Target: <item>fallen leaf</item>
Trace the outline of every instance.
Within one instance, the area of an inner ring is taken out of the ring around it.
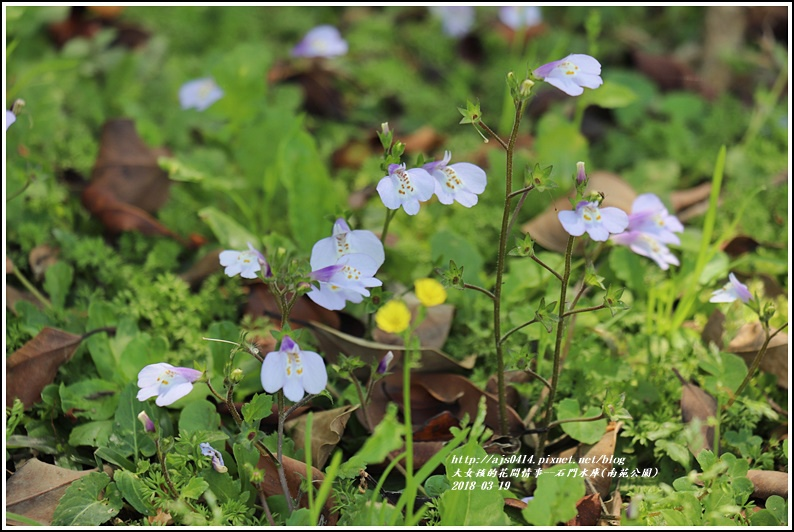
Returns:
[[[41,400],[41,392],[45,386],[52,383],[60,366],[71,358],[84,336],[77,335],[49,327],[45,327],[39,334],[16,351],[7,359],[6,388],[6,407],[12,406],[15,397],[19,398],[27,410]]]
[[[486,398],[486,409],[485,424],[499,433],[498,399],[493,395],[481,390],[463,376],[449,373],[411,373],[411,414],[414,433],[429,421],[445,411],[449,412],[455,419],[462,420],[467,414],[471,421],[478,415],[481,396]],[[396,403],[402,412],[403,398],[402,373],[388,374],[374,385],[371,401],[367,408],[367,414],[371,423],[375,426],[384,418],[388,403]],[[509,434],[520,434],[524,428],[522,419],[512,408],[507,407]],[[450,439],[452,434],[440,434],[445,439]]]
[[[405,144],[405,153],[410,154],[430,154],[439,148],[444,144],[446,137],[438,132],[430,126],[424,126],[399,139]]]
[[[583,496],[576,504],[577,515],[566,523],[566,526],[586,526],[591,527],[597,524],[601,516],[601,501],[599,493]]]
[[[702,81],[694,72],[691,67],[679,59],[670,55],[659,55],[647,53],[639,50],[633,53],[635,68],[655,82],[662,91],[670,91],[684,89],[700,92],[703,87]]]
[[[210,275],[218,271],[222,268],[219,261],[220,249],[216,249],[207,253],[200,258],[185,272],[179,275],[192,289],[199,285]]]
[[[26,301],[41,309],[44,307],[43,303],[29,292],[25,292],[18,289],[11,285],[6,284],[6,308],[10,310],[15,315],[19,315],[15,309],[15,305],[20,301]]]
[[[460,420],[447,410],[445,410],[440,413],[430,418],[418,429],[413,434],[414,441],[445,441],[451,438],[451,434],[450,429],[453,427],[460,428]]]
[[[302,481],[307,477],[307,465],[303,462],[283,455],[281,462],[284,468],[288,488],[293,499],[301,495],[299,502],[301,508],[308,508],[308,496],[301,488]],[[274,460],[268,456],[262,456],[256,466],[266,472],[261,487],[266,497],[284,494],[279,478],[278,469]],[[326,501],[322,515],[326,518],[326,523],[332,526],[336,524],[339,514],[333,510],[335,503],[333,492]],[[315,489],[319,489],[325,477],[319,469],[312,467],[311,476],[311,481]]]
[[[454,313],[454,306],[449,304],[441,304],[426,309],[425,319],[413,330],[418,337],[421,346],[425,348],[441,349],[448,338]],[[384,344],[401,346],[405,344],[401,335],[385,332],[377,327],[373,332],[373,340]],[[411,313],[412,324],[416,317],[421,304],[416,296],[412,292],[405,295],[403,299]]]
[[[788,341],[788,332],[781,332],[770,340],[767,350],[759,366],[760,370],[773,374],[777,379],[777,385],[788,390],[788,368],[789,364]],[[749,366],[763,344],[765,337],[762,326],[759,321],[742,325],[736,336],[729,344],[726,349],[727,351],[741,356]]]
[[[312,413],[311,444],[312,464],[318,468],[323,468],[331,454],[343,436],[347,423],[352,413],[359,408],[359,405],[348,405],[334,409]],[[307,416],[304,415],[285,424],[298,448],[304,448]]]
[[[321,323],[312,321],[308,323],[316,337],[322,349],[323,354],[327,361],[335,362],[340,353],[359,358],[368,366],[376,365],[390,350],[394,357],[390,365],[390,371],[394,372],[402,367],[402,357],[406,347],[370,341],[345,333]],[[476,359],[476,355],[472,355],[460,361],[453,359],[439,350],[430,348],[423,348],[420,352],[420,360],[415,370],[428,373],[437,372],[463,372],[472,369]],[[356,374],[363,378],[367,376],[369,370],[365,368]]]
[[[299,85],[303,92],[303,108],[310,114],[340,120],[344,119],[346,111],[344,98],[336,85],[339,76],[335,71],[325,67],[322,60],[299,60],[294,63],[277,63],[268,73],[267,78],[269,83],[294,83]]]
[[[703,441],[700,446],[690,444],[689,448],[693,456],[697,456],[701,450],[713,450],[714,436],[714,427],[709,425],[708,419],[716,416],[717,406],[717,402],[715,398],[696,385],[684,379],[674,367],[673,371],[682,385],[681,409],[683,422],[688,423],[698,420],[700,431]]]
[[[112,28],[116,30],[117,36],[111,44],[122,46],[132,49],[141,45],[148,40],[149,34],[137,26],[116,20],[116,17],[124,7],[110,6],[72,6],[67,19],[53,23],[48,26],[49,35],[59,48],[73,38],[91,38],[104,28]]]
[[[738,235],[722,245],[722,250],[732,258],[735,258],[747,253],[750,253],[756,250],[760,245],[758,241],[751,237],[746,235]]]
[[[723,342],[722,337],[724,332],[725,316],[719,309],[715,309],[709,317],[701,333],[701,340],[707,345],[714,343],[719,349],[723,349]]]
[[[305,327],[311,322],[318,322],[336,329],[340,328],[342,324],[342,313],[328,310],[316,304],[307,297],[303,296],[297,300],[290,314],[290,326],[294,329]],[[250,290],[244,314],[254,317],[266,317],[278,328],[281,323],[281,315],[277,304],[269,289],[263,283],[256,283],[249,286]],[[363,335],[363,323],[361,329]]]
[[[693,206],[709,199],[712,187],[712,183],[709,181],[688,189],[680,190],[671,192],[670,197],[671,206],[674,212],[679,212],[689,207]]]
[[[84,471],[77,471],[63,468],[48,464],[32,458],[23,465],[12,475],[8,479],[6,485],[6,511],[27,517],[45,525],[49,525],[62,496],[70,484],[76,480],[96,471],[96,468]],[[18,524],[11,518],[7,518],[6,524]],[[106,467],[106,473],[111,474],[110,468]]]
[[[82,204],[102,222],[108,231],[115,234],[126,231],[137,231],[148,236],[165,236],[173,238],[186,246],[195,246],[202,239],[195,237],[185,240],[168,229],[152,216],[167,200],[170,183],[167,173],[158,166],[159,152],[146,146],[137,134],[133,120],[115,119],[104,124],[100,142],[100,150],[92,174],[91,184],[82,192]]]
[[[765,499],[772,495],[777,495],[788,500],[788,473],[776,471],[760,470],[751,470],[747,471],[747,478],[753,482],[754,490],[752,497],[756,498]]]
[[[557,455],[561,458],[571,458],[591,481],[600,496],[604,498],[609,496],[612,480],[607,474],[613,469],[611,460],[614,455],[619,430],[623,427],[621,422],[609,424],[605,433],[597,443],[590,445],[580,444],[573,448],[562,451]],[[591,471],[596,469],[602,471],[603,475],[591,477]]]
[[[56,263],[58,259],[59,251],[57,248],[53,248],[45,244],[34,247],[30,252],[28,260],[31,270],[34,274],[34,278],[38,281],[42,280],[47,269],[52,265]]]

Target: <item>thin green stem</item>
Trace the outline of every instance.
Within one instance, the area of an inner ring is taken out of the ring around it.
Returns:
[[[525,196],[536,187],[535,186],[534,184],[527,187],[513,191],[507,196],[512,199],[514,197],[519,195],[523,195]]]
[[[537,318],[533,318],[533,319],[526,322],[515,327],[511,329],[502,336],[499,343],[503,343],[509,336],[525,327],[537,322]]]
[[[279,414],[278,418],[277,437],[277,467],[280,481],[289,512],[292,513],[294,510],[294,504],[291,493],[289,489],[283,465],[283,448],[285,412],[285,403],[283,391],[279,390],[277,393],[278,408]]]
[[[504,142],[491,128],[487,126],[484,122],[481,121],[477,123],[481,127],[493,138],[507,151],[511,151],[511,148],[509,144]],[[514,131],[518,132],[517,131],[517,119],[514,123]],[[512,144],[515,145],[515,139],[512,139]],[[523,103],[521,105],[521,106],[523,110]]]
[[[513,163],[514,150],[524,106],[524,102],[517,102],[514,123],[506,150],[505,196],[496,267],[496,278],[494,290],[494,308],[493,312],[494,326],[494,340],[497,362],[497,374],[499,409],[499,428],[501,434],[508,434],[507,412],[505,384],[505,368],[503,350],[501,340],[501,299],[503,278],[505,267],[506,243],[509,236],[508,230],[511,214],[511,200],[510,195],[512,191]]]
[[[467,283],[463,283],[463,287],[469,289],[475,290],[485,294],[486,295],[492,300],[494,300],[495,296],[492,292],[482,287],[481,287]]]
[[[569,311],[564,313],[561,317],[568,317],[568,316],[580,313],[600,310],[608,307],[604,304],[600,305],[577,309]]]
[[[365,423],[368,430],[371,430],[375,427],[372,427],[368,414],[367,403],[367,394],[365,394],[357,377],[355,376],[353,371],[349,371],[348,373],[351,381],[353,382],[360,402]]]
[[[511,234],[516,219],[528,195],[529,191],[531,191],[534,186],[530,186],[523,189],[521,189],[522,193],[510,217],[507,230],[507,235]],[[508,195],[508,200],[515,196],[515,192]]]
[[[561,283],[559,305],[559,309],[560,319],[557,323],[557,327],[551,385],[547,402],[545,420],[542,426],[549,427],[552,421],[554,403],[559,379],[561,354],[566,320],[565,313],[568,283],[570,278],[571,266],[571,259],[575,237],[569,235],[565,256],[565,265]],[[539,436],[535,452],[535,456],[543,456],[547,439],[547,433],[543,433]]]
[[[225,400],[226,405],[232,416],[239,430],[242,426],[243,421],[234,403],[233,398],[233,391],[234,387],[230,384],[227,389],[227,392]]]
[[[17,279],[22,283],[25,288],[29,291],[46,307],[50,309],[52,308],[52,303],[36,289],[33,285],[19,270],[15,265],[13,268],[13,272]]]
[[[403,357],[403,400],[406,454],[405,458],[406,466],[405,470],[406,494],[405,493],[408,504],[406,512],[409,516],[413,514],[413,502],[416,496],[416,486],[414,480],[414,462],[412,428],[410,381],[411,359],[413,353],[410,329],[405,332],[405,344],[407,348]]]
[[[768,325],[764,324],[765,340],[760,349],[754,358],[750,368],[744,379],[735,393],[724,407],[725,410],[729,409],[735,401],[741,394],[747,386],[757,370],[767,350],[770,341],[784,329],[788,326],[788,322],[778,328],[770,335]]]
[[[214,397],[220,401],[225,402],[226,402],[226,397],[225,397],[215,390],[208,378],[206,382],[206,383],[210,391]]]
[[[386,236],[387,236],[390,223],[392,219],[396,214],[397,210],[391,210],[387,208],[386,219],[385,217],[384,225],[382,230],[380,239],[381,243],[385,245]]]
[[[552,388],[551,387],[551,384],[543,377],[531,369],[525,368],[524,371],[531,376],[536,379],[542,382],[544,386],[548,389]]]
[[[560,281],[562,281],[562,276],[557,272],[545,263],[535,255],[531,255],[532,260],[548,271],[553,275]]]
[[[588,422],[595,421],[606,418],[606,416],[603,412],[600,414],[592,417],[576,418],[567,419],[554,421],[545,426],[546,430],[549,430],[554,427],[560,425],[568,423],[579,422]]]

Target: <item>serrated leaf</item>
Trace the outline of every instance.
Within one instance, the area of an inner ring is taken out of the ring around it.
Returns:
[[[203,478],[197,477],[192,477],[185,486],[181,488],[180,493],[181,496],[188,499],[197,499],[206,491],[209,486],[207,482]]]
[[[244,420],[250,423],[254,423],[271,415],[273,402],[271,395],[265,394],[255,394],[251,400],[246,404],[241,409]]]
[[[72,483],[66,490],[53,516],[52,526],[97,526],[106,522],[118,514],[123,504],[120,493],[107,474],[98,472],[94,472]]]
[[[157,513],[148,499],[148,491],[142,480],[136,474],[123,470],[119,470],[114,473],[113,479],[124,499],[137,511],[143,515],[148,516],[152,516]]]

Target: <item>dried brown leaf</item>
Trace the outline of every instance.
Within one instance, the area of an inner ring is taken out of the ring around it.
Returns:
[[[788,473],[776,471],[758,470],[749,470],[746,477],[753,482],[754,487],[754,491],[752,495],[755,498],[765,499],[772,495],[777,495],[788,500]]]
[[[80,343],[84,337],[46,326],[39,334],[16,351],[7,359],[6,390],[6,406],[10,407],[13,403],[15,396],[19,398],[27,409],[41,400],[41,392],[45,386],[52,383],[60,366],[71,358]]]
[[[506,392],[506,403],[514,408],[517,407],[521,396],[511,384],[516,383],[529,383],[533,378],[530,374],[525,371],[517,370],[511,370],[504,373]],[[498,394],[498,379],[497,375],[492,375],[487,382],[485,390],[490,393],[494,394]]]
[[[788,368],[789,364],[788,343],[788,332],[781,332],[770,340],[767,350],[759,366],[761,370],[775,375],[778,386],[788,389]],[[762,325],[758,322],[743,325],[735,337],[729,344],[726,350],[742,357],[749,366],[763,344],[765,337]]]
[[[698,386],[684,379],[674,367],[673,372],[675,373],[682,385],[682,393],[681,402],[682,418],[684,423],[689,423],[695,420],[699,423],[700,433],[703,440],[700,445],[694,444],[690,444],[690,450],[694,456],[697,456],[701,450],[713,450],[714,438],[714,427],[709,425],[708,419],[716,416],[717,407],[717,403],[716,399]]]
[[[6,284],[6,308],[16,315],[18,315],[15,306],[19,301],[27,301],[39,308],[43,308],[43,303],[29,292],[25,292],[18,289],[11,285]]]
[[[281,462],[284,469],[290,495],[294,498],[301,496],[299,503],[301,508],[308,508],[308,495],[301,488],[302,479],[307,478],[307,463],[283,455]],[[278,469],[274,460],[268,456],[260,457],[257,467],[266,473],[260,486],[266,497],[284,494],[280,483]],[[336,524],[338,517],[337,513],[332,510],[336,500],[331,493],[325,504],[322,514],[326,518],[326,523],[332,526]],[[311,481],[315,489],[319,489],[324,479],[323,473],[315,467],[311,469]]]
[[[12,475],[8,478],[6,486],[6,511],[27,517],[43,524],[49,525],[62,496],[71,483],[97,470],[77,471],[63,468],[48,464],[32,458],[23,465]],[[22,524],[7,518],[7,524]]]
[[[318,468],[323,468],[334,449],[341,439],[348,421],[352,413],[359,408],[359,405],[348,405],[334,409],[312,413],[311,445],[312,464]],[[307,414],[285,424],[298,448],[304,448]]]
[[[607,511],[606,515],[603,515],[599,521],[599,526],[612,526],[620,523],[622,508],[622,497],[619,490],[614,490],[609,500],[604,501]]]
[[[586,526],[591,527],[597,524],[601,516],[601,501],[599,493],[583,496],[576,504],[577,515],[566,523],[566,526]]]
[[[34,247],[30,252],[28,259],[29,264],[36,280],[39,281],[43,278],[46,271],[50,266],[56,263],[58,259],[59,251],[57,248],[53,248],[45,244]]]

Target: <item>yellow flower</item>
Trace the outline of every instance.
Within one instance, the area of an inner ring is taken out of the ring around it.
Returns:
[[[432,307],[444,303],[447,296],[446,291],[442,284],[436,280],[431,278],[424,278],[415,281],[415,293],[420,302],[426,307]]]
[[[400,333],[406,330],[410,324],[411,316],[410,312],[404,302],[400,300],[390,300],[379,309],[375,315],[375,320],[378,327],[382,330],[388,333]]]

